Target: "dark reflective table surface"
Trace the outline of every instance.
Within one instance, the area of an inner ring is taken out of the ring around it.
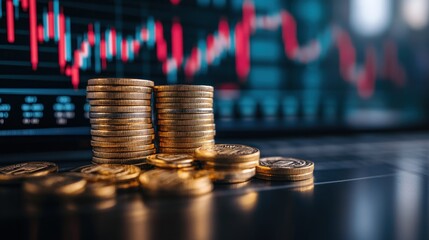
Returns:
[[[429,133],[424,133],[368,135],[342,137],[329,137],[306,139],[267,139],[255,140],[237,139],[217,142],[237,142],[254,146],[260,148],[263,156],[283,155],[312,160],[316,163],[314,185],[303,185],[299,183],[271,182],[254,179],[247,183],[232,185],[216,185],[215,191],[210,194],[194,198],[149,198],[136,191],[120,192],[116,199],[94,202],[83,202],[39,203],[22,198],[19,189],[2,187],[0,191],[0,215],[2,239],[272,239],[407,239],[429,239]],[[86,163],[78,161],[59,163],[63,171]],[[52,156],[46,156],[46,160],[51,160]]]

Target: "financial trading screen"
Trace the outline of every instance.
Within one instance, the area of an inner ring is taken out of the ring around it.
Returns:
[[[212,0],[158,0],[154,1],[114,0],[84,1],[80,0],[0,0],[0,136],[55,135],[89,135],[88,105],[85,90],[88,79],[96,77],[117,77],[140,78],[154,80],[156,84],[203,84],[216,86],[215,113],[218,130],[255,128],[259,129],[366,128],[391,128],[422,125],[428,122],[429,61],[428,30],[429,3],[425,0]]]

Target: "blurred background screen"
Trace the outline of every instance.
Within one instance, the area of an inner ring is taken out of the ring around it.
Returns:
[[[85,99],[87,79],[95,77],[125,77],[151,79],[157,84],[208,84],[216,87],[215,106],[218,133],[233,131],[295,131],[316,129],[335,130],[401,129],[427,126],[429,118],[429,40],[429,2],[425,0],[223,0],[158,0],[154,1],[112,0],[85,1],[81,0],[0,0],[0,136],[7,138],[13,136],[89,136],[88,104]]]

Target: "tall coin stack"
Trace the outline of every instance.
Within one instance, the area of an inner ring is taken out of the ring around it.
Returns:
[[[90,116],[93,153],[93,163],[117,163],[134,164],[144,162],[146,157],[157,152],[153,143],[154,137],[154,130],[152,124],[151,101],[154,83],[148,80],[117,78],[100,78],[88,80],[87,95],[90,105]]]
[[[167,85],[163,86],[155,86],[156,107],[158,120],[159,153],[184,153],[193,154],[196,148],[205,145],[214,145],[215,128],[213,110],[213,87],[201,85]]]

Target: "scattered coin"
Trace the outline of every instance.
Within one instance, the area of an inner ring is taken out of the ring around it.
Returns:
[[[238,183],[247,181],[251,179],[255,174],[255,169],[253,166],[253,168],[238,170],[229,170],[221,169],[223,170],[217,169],[212,169],[209,173],[212,180],[213,181],[219,183]]]
[[[159,169],[155,169],[142,173],[139,178],[139,181],[145,193],[149,195],[156,196],[193,196],[205,194],[211,192],[213,188],[213,186],[210,180],[208,173],[204,171],[175,171]]]
[[[67,174],[52,174],[32,179],[24,182],[23,187],[25,194],[38,195],[58,196],[63,197],[74,196],[82,193],[85,189],[87,182],[84,178],[75,175]]]
[[[259,164],[256,168],[257,172],[265,173],[269,174],[292,175],[312,173],[314,169],[314,163],[310,161],[303,160],[294,158],[278,157],[268,157],[266,158],[260,158]]]
[[[17,183],[27,178],[34,177],[42,176],[57,172],[58,171],[58,167],[56,164],[48,162],[27,162],[23,163],[20,163],[7,166],[0,168],[0,183],[4,184],[8,184]]]
[[[147,158],[147,162],[157,167],[164,168],[180,168],[191,167],[193,163],[194,159],[192,155],[186,154],[166,154],[158,153],[160,154],[155,154],[148,157]]]
[[[238,144],[217,144],[213,145],[206,145],[196,149],[195,154],[196,159],[205,161],[228,162],[242,162],[255,161],[259,160],[260,155],[260,151],[256,148]]]
[[[124,182],[137,179],[140,173],[140,168],[132,165],[118,164],[92,164],[94,165],[89,165],[81,167],[77,169],[73,170],[73,172],[78,172],[84,174],[82,175],[87,181],[94,182],[104,181],[111,182]]]

